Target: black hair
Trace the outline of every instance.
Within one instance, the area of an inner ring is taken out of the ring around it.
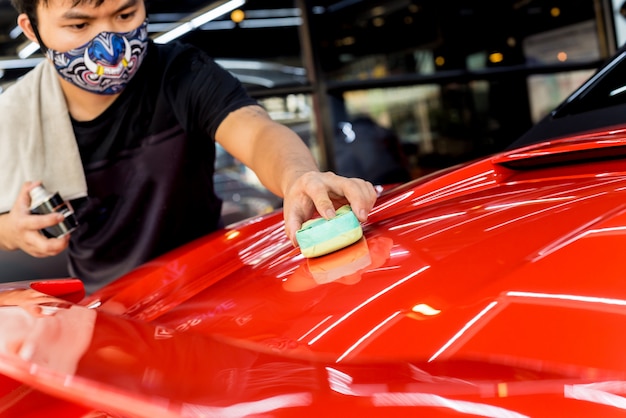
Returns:
[[[19,13],[23,13],[27,14],[30,19],[36,18],[36,12],[37,6],[41,3],[48,5],[48,0],[11,0],[11,4]],[[76,6],[80,4],[92,4],[97,7],[101,5],[105,0],[72,0],[72,7]]]
[[[37,39],[40,45],[41,50],[45,53],[47,49],[44,44],[39,34],[37,15],[36,11],[39,4],[47,5],[49,0],[11,0],[11,4],[19,13],[23,13],[27,15],[30,21]],[[72,8],[81,4],[90,4],[96,7],[98,7],[103,4],[105,0],[72,0]]]

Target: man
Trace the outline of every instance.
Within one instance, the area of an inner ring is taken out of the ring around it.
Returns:
[[[155,45],[147,38],[147,14],[143,0],[12,0],[19,13],[18,24],[29,39],[38,43],[48,59],[0,96],[0,162],[0,178],[14,182],[0,188],[12,206],[4,210],[0,202],[0,238],[0,248],[10,250],[20,249],[36,257],[53,256],[68,248],[70,273],[88,283],[105,284],[151,258],[218,228],[221,202],[215,197],[212,181],[216,142],[245,165],[251,168],[269,190],[284,198],[285,231],[295,246],[295,231],[316,212],[329,219],[339,205],[349,202],[360,221],[365,221],[377,197],[370,182],[319,171],[309,151],[297,135],[285,127],[272,121],[266,112],[246,95],[238,81],[198,50],[183,44]],[[60,214],[31,215],[29,191],[42,182],[56,191],[66,186],[58,179],[64,177],[74,187],[61,194],[71,199],[80,227],[68,237],[45,239],[38,230],[61,222]],[[21,138],[17,135],[32,124],[38,128]],[[64,122],[68,123],[70,135],[60,134]],[[56,104],[55,87],[59,88],[60,103]],[[26,101],[36,117],[26,112]],[[60,108],[60,116],[48,121]],[[7,157],[14,152],[19,158]]]

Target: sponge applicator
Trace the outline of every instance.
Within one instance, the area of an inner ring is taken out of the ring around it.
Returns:
[[[360,223],[352,211],[349,205],[345,205],[336,210],[336,216],[330,219],[319,218],[306,221],[296,233],[296,239],[304,257],[309,258],[321,256],[338,250],[354,243],[360,239],[363,235],[362,229]]]

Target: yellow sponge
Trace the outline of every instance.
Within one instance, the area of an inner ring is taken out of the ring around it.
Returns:
[[[360,223],[352,211],[349,205],[345,205],[336,210],[336,216],[331,219],[318,218],[307,221],[302,225],[301,229],[296,232],[296,239],[304,257],[310,258],[324,255],[335,251],[354,243],[360,239],[363,235],[362,229]]]

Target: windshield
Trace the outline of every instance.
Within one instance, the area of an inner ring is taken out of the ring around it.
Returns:
[[[558,108],[553,113],[553,117],[558,118],[622,104],[626,104],[626,75],[626,52],[622,52],[612,61],[604,67],[586,83],[573,94]]]
[[[626,49],[623,49],[602,67],[586,82],[547,116],[509,146],[508,149],[513,149],[549,140],[606,129],[613,129],[617,127],[623,127],[626,123],[626,65]]]

